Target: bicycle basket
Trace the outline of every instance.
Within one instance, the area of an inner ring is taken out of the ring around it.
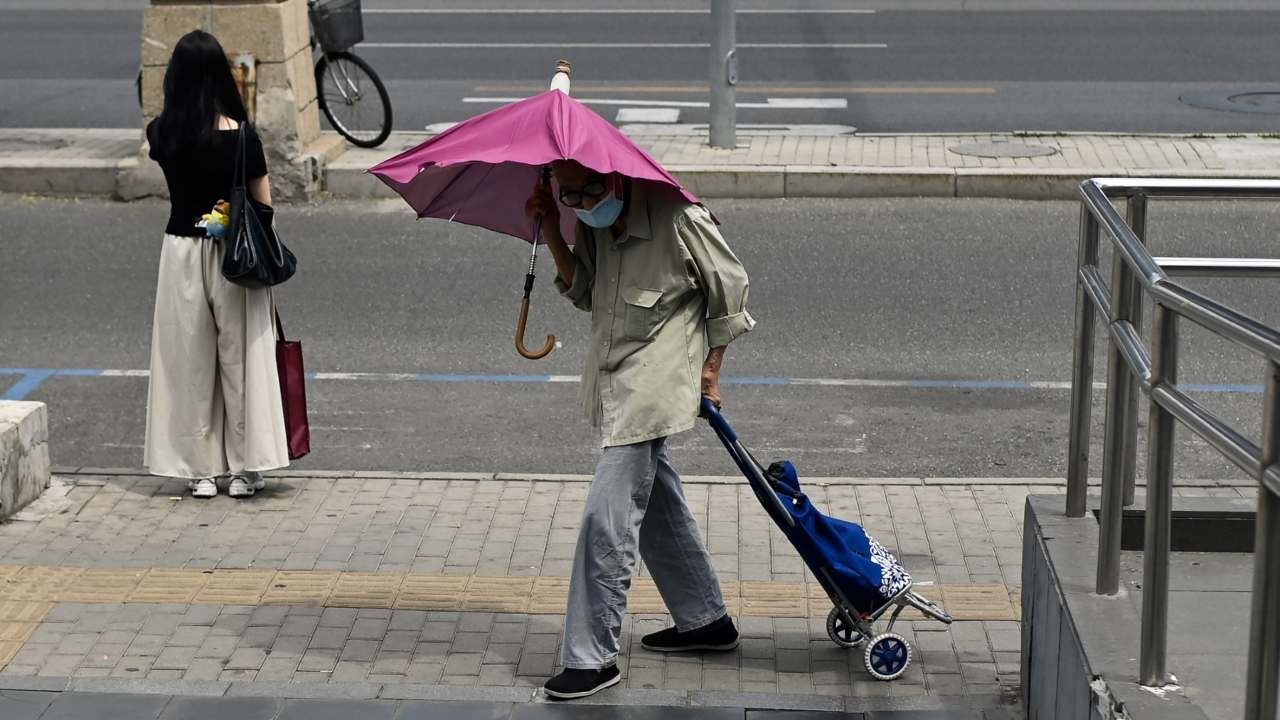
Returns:
[[[318,0],[309,7],[310,20],[317,40],[324,52],[344,51],[364,40],[360,0]]]

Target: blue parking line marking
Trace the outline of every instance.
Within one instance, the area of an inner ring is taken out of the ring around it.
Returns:
[[[0,395],[0,400],[17,401],[22,400],[35,390],[48,378],[56,374],[51,370],[32,370],[22,374],[19,380],[5,391],[3,395]]]

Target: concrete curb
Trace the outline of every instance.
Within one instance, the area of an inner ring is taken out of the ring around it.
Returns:
[[[271,478],[290,479],[379,479],[409,481],[522,482],[590,483],[594,476],[587,474],[482,472],[453,472],[445,471],[423,472],[306,470],[280,470],[268,474]],[[802,478],[805,484],[815,486],[891,486],[914,487],[937,486],[1016,486],[1065,487],[1065,479],[1056,477],[867,477],[845,476],[807,476]],[[154,477],[144,469],[56,466],[51,469],[54,475],[72,478],[73,483],[85,485],[100,484],[101,476]],[[1211,479],[1177,479],[1176,486],[1187,488],[1253,487],[1257,484],[1252,480],[1231,478]],[[699,475],[682,475],[684,484],[701,485],[737,485],[745,482],[741,476]],[[1090,478],[1089,487],[1099,487],[1099,478]],[[1139,478],[1136,483],[1137,487],[1146,487],[1145,479]]]
[[[1093,168],[1060,170],[1035,168],[1031,169],[759,165],[749,166],[673,165],[667,169],[694,194],[707,199],[832,198],[947,197],[1034,200],[1077,200],[1077,185],[1092,177],[1187,177],[1217,179],[1274,179],[1278,174],[1260,170],[1224,170],[1191,172],[1166,169],[1139,169]],[[364,166],[338,161],[325,168],[323,186],[326,193],[337,198],[357,199],[398,197],[388,186],[365,172]]]
[[[107,159],[94,159],[30,158],[21,157],[0,160],[0,192],[43,195],[99,195],[115,197],[117,181],[122,165],[129,160]]]
[[[272,697],[287,700],[308,700],[465,701],[499,703],[544,703],[538,688],[505,686],[456,686],[440,684],[381,684],[375,683],[166,681],[158,680],[101,678],[32,678],[0,675],[0,691],[90,692],[97,693],[212,697]],[[693,707],[824,712],[869,712],[899,710],[936,711],[959,708],[977,710],[1004,706],[1005,700],[997,695],[916,695],[896,697],[875,697],[718,691],[682,691],[623,689],[611,689],[592,697],[574,702],[579,706],[640,706]]]

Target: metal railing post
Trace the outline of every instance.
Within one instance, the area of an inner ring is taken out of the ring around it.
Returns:
[[[736,0],[711,0],[712,36],[709,75],[711,93],[709,139],[711,146],[719,148],[736,148],[736,93],[735,88],[737,79],[736,32]]]
[[[1280,365],[1269,360],[1265,391],[1265,404],[1261,466],[1254,553],[1254,574],[1249,661],[1247,678],[1245,720],[1273,720],[1280,715],[1280,700],[1277,696],[1280,683],[1280,494],[1266,476],[1280,464]]]
[[[1096,219],[1082,203],[1077,267],[1074,348],[1067,475],[1066,480],[1066,516],[1071,517],[1083,517],[1087,510],[1088,469],[1089,464],[1092,397],[1093,363],[1096,324],[1094,303],[1086,291],[1078,270],[1083,267],[1096,266],[1098,262],[1099,228]]]
[[[1096,583],[1096,593],[1103,595],[1112,595],[1118,593],[1121,528],[1123,508],[1123,475],[1126,447],[1130,388],[1135,377],[1114,340],[1108,344],[1108,376],[1106,398],[1105,434],[1102,475],[1102,514],[1100,523]],[[1111,323],[1126,322],[1130,317],[1133,294],[1134,277],[1121,252],[1114,252],[1113,257]]]
[[[1140,683],[1149,686],[1162,686],[1167,683],[1166,658],[1168,611],[1169,569],[1173,478],[1174,442],[1176,423],[1175,416],[1153,399],[1150,403],[1148,446],[1149,457],[1146,497],[1143,588],[1140,652]],[[1164,383],[1171,385],[1177,383],[1178,316],[1164,305],[1156,305],[1152,329],[1152,388]]]
[[[1131,383],[1129,389],[1129,404],[1124,432],[1125,442],[1125,451],[1123,471],[1124,484],[1123,505],[1127,507],[1135,504],[1137,457],[1137,424],[1139,397],[1140,393],[1137,383]],[[1136,192],[1128,197],[1126,217],[1128,224],[1138,239],[1146,244],[1147,196],[1144,192]],[[1137,330],[1141,328],[1143,307],[1142,300],[1143,289],[1141,283],[1133,282],[1132,286],[1133,296],[1130,306],[1130,320]]]

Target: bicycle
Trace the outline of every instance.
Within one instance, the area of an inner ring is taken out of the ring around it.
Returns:
[[[363,39],[361,0],[308,0],[308,13],[312,30],[311,45],[313,53],[319,48],[320,55],[315,66],[315,80],[319,107],[336,131],[357,146],[371,148],[382,144],[390,134],[392,123],[392,110],[388,94],[381,79],[367,62],[349,50]]]

